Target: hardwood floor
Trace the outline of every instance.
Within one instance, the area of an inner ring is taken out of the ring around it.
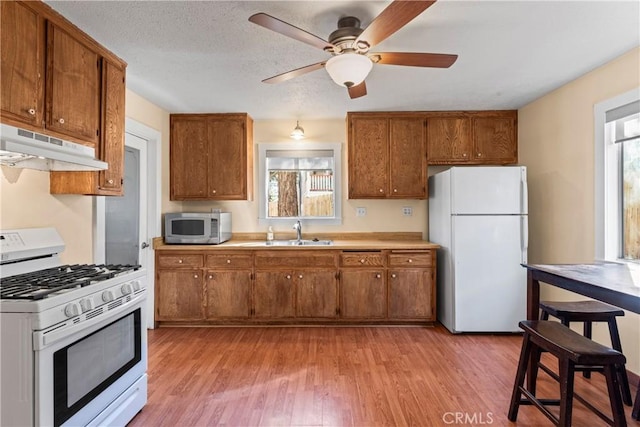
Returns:
[[[520,335],[453,335],[441,326],[431,327],[292,327],[162,328],[149,331],[149,380],[148,403],[128,426],[445,426],[449,425],[550,426],[551,422],[532,406],[521,406],[516,424],[506,418],[521,342]],[[576,391],[591,401],[606,414],[610,414],[603,375],[594,375],[591,380],[576,377]],[[575,400],[572,425],[593,427],[606,424]],[[557,383],[541,372],[537,390],[549,398],[558,396]],[[629,425],[640,425],[631,419],[629,406],[625,408]]]

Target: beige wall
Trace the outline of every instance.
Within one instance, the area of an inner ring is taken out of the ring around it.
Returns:
[[[636,48],[611,62],[569,83],[520,109],[518,118],[519,134],[519,161],[528,167],[530,219],[529,261],[533,263],[567,263],[592,261],[595,257],[594,158],[594,106],[598,103],[633,89],[640,87],[640,48]],[[620,321],[623,348],[628,359],[628,369],[640,374],[640,316],[628,312]],[[543,287],[542,297],[548,299],[577,299],[581,297],[550,287]],[[596,329],[596,339],[608,344],[608,332],[605,327]]]

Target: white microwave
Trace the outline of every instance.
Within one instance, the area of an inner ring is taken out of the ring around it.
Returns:
[[[165,219],[164,242],[170,244],[219,244],[231,239],[231,213],[227,212],[216,212],[208,213],[165,213]]]

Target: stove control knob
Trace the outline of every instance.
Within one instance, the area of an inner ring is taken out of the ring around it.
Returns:
[[[91,310],[94,308],[94,304],[93,299],[89,298],[84,299],[80,300],[80,307],[83,313]]]
[[[133,291],[132,286],[130,283],[126,283],[121,286],[121,291],[123,295],[127,295],[132,293]]]
[[[139,280],[135,280],[131,282],[133,287],[134,292],[135,291],[139,291],[141,288],[141,282]]]
[[[107,290],[102,293],[102,300],[106,303],[113,301],[115,297],[114,296],[113,291],[109,290]]]
[[[70,303],[65,306],[64,312],[66,316],[70,318],[73,317],[78,316],[80,313],[80,308],[78,304],[76,303]]]

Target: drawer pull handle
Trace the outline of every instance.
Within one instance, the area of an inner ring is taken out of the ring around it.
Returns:
[[[181,260],[180,258],[178,261],[179,264],[182,264],[183,262],[182,258]]]
[[[408,263],[412,263],[414,261],[412,259],[408,259]]]
[[[364,264],[365,263],[365,259],[360,259],[360,263]]]
[[[226,260],[227,264],[230,264],[232,262],[230,261],[232,260],[228,259]]]

